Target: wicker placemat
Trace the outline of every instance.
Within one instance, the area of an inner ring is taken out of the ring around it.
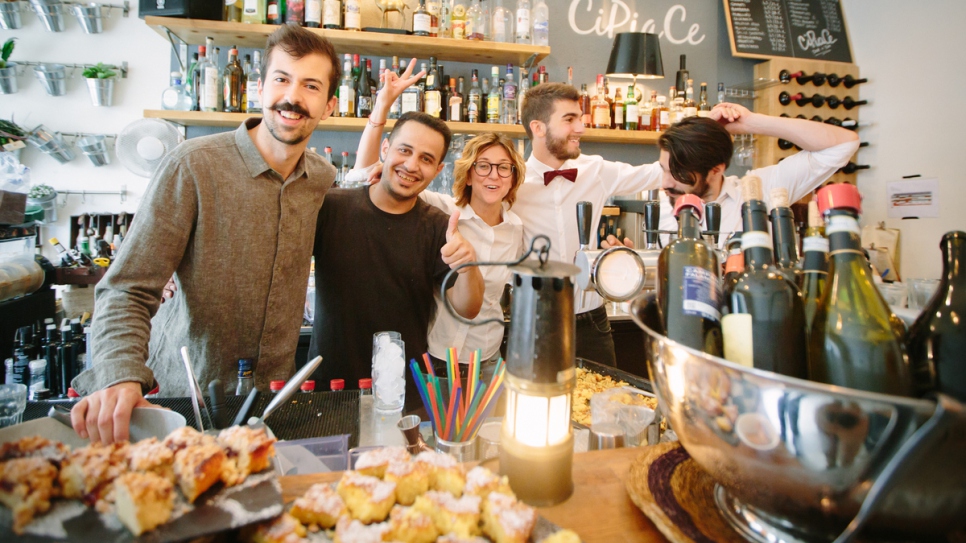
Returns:
[[[641,455],[632,463],[626,485],[628,493],[632,500],[668,539],[674,543],[744,543],[744,539],[732,529],[718,511],[713,499],[714,480],[698,466],[678,442],[644,447]]]

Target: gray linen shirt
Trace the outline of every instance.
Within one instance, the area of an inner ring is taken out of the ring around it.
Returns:
[[[191,139],[174,148],[153,177],[118,256],[96,288],[93,330],[93,367],[74,379],[72,385],[82,395],[125,381],[137,381],[147,393],[157,379],[162,396],[186,396],[189,390],[179,348],[187,346],[195,373],[202,387],[216,377],[233,391],[239,358],[255,358],[256,385],[266,391],[271,379],[286,379],[294,373],[294,364],[318,215],[325,194],[335,180],[335,168],[315,153],[306,152],[286,181],[266,163],[247,132],[261,121],[249,118],[236,131]],[[173,298],[160,305],[162,289],[173,273],[178,289]]]

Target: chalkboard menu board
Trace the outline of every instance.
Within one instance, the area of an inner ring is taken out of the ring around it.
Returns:
[[[732,51],[734,56],[756,58],[787,57],[852,63],[852,58],[847,29],[839,0],[724,0]]]

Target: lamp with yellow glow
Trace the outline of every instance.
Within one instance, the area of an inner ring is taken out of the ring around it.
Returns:
[[[531,259],[510,267],[513,274],[513,297],[507,351],[506,396],[507,400],[501,438],[500,471],[509,478],[510,486],[519,499],[533,506],[549,506],[566,500],[572,493],[573,434],[571,424],[571,393],[575,385],[575,322],[573,277],[580,271],[575,265],[558,262],[546,261],[545,253],[540,261]]]

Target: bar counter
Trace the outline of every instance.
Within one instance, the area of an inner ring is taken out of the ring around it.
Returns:
[[[539,514],[551,522],[561,527],[570,529],[578,533],[584,543],[608,543],[618,541],[629,543],[662,542],[668,541],[631,500],[626,491],[625,483],[630,465],[643,451],[639,448],[621,448],[575,454],[573,467],[574,493],[567,501],[552,507],[538,508]],[[314,483],[338,481],[343,472],[330,472],[317,474],[281,477],[284,502],[289,502],[301,495]],[[496,472],[497,467],[495,459],[482,464]]]

